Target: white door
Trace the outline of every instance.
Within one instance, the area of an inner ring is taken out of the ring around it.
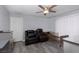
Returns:
[[[13,30],[13,39],[16,41],[23,41],[23,18],[21,17],[11,17],[11,22],[10,20],[11,24],[9,25],[11,25],[10,29],[11,29],[12,32]]]

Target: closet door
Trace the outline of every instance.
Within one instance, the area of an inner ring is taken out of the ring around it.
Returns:
[[[23,41],[23,18],[21,17],[11,17],[11,22],[10,20],[11,24],[11,31],[13,31],[13,37],[15,41]]]

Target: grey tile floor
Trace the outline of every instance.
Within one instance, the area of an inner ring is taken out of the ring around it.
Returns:
[[[24,42],[17,42],[16,44],[15,42],[15,46],[13,52],[14,53],[63,53],[64,52],[62,47],[61,49],[57,44],[50,42],[46,42],[33,44],[26,46],[25,47]]]
[[[79,45],[72,44],[67,42],[64,42],[64,53],[79,53]]]
[[[64,46],[65,47],[61,48],[54,42],[46,42],[33,44],[26,46],[25,47],[24,42],[16,42],[14,47],[15,48],[11,50],[10,48],[11,52],[16,53],[64,53],[62,52],[67,53],[79,53],[79,45],[72,44],[67,42],[64,42]],[[0,52],[3,52],[7,51],[7,48],[4,48],[6,49]]]

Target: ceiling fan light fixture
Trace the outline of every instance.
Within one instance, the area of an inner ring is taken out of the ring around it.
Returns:
[[[47,10],[45,10],[44,13],[46,13],[46,14],[50,12]]]

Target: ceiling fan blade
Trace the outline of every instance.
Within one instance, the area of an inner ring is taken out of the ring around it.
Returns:
[[[38,13],[42,13],[44,11],[37,11],[39,12],[35,12]]]
[[[49,11],[55,13],[57,12],[55,11]]]
[[[58,5],[53,5],[48,9],[50,10]]]
[[[44,10],[45,9],[42,5],[38,5],[40,8]]]

